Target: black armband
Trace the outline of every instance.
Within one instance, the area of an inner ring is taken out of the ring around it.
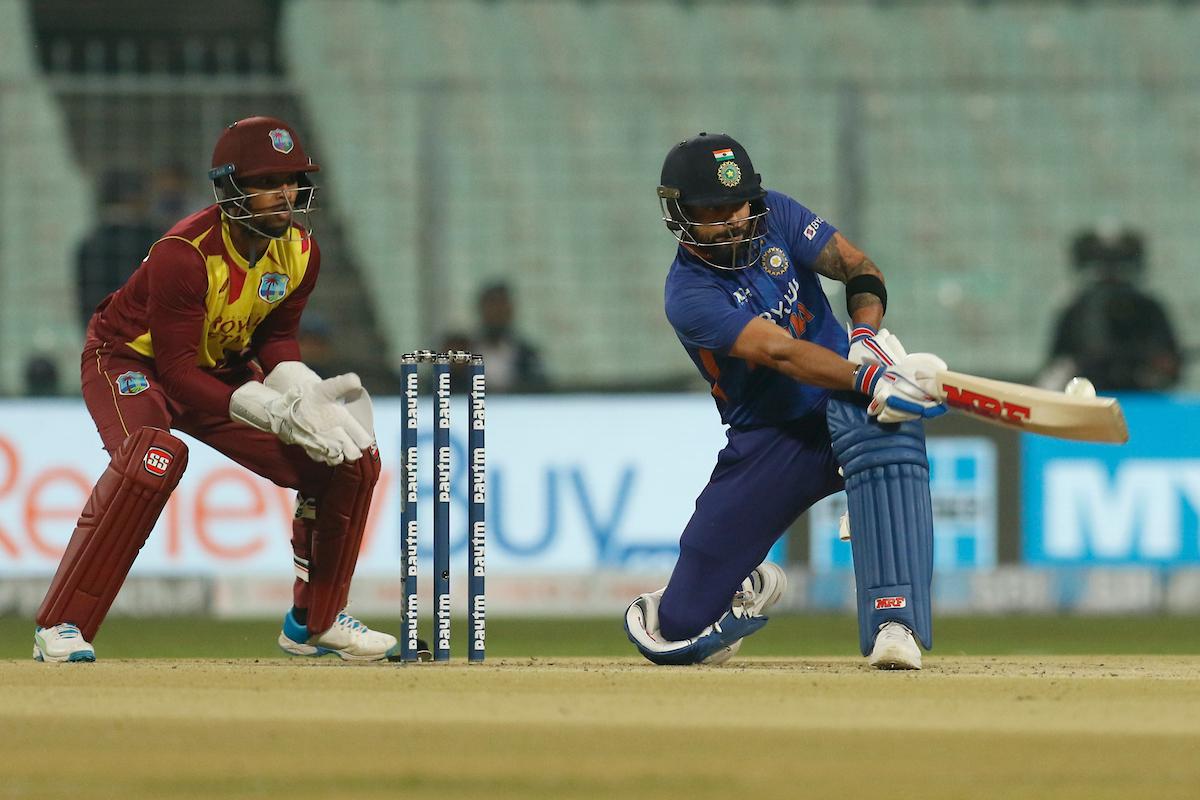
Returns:
[[[868,274],[855,276],[846,282],[846,300],[848,312],[852,314],[854,310],[851,306],[851,301],[855,295],[866,293],[877,296],[882,304],[885,313],[887,308],[887,293],[884,283],[875,275]]]

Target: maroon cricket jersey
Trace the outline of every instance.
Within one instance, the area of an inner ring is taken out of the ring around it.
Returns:
[[[148,255],[127,282],[99,305],[88,329],[91,335],[119,350],[124,347],[153,363],[162,388],[173,400],[209,413],[227,416],[233,387],[213,376],[212,371],[256,357],[266,373],[283,361],[301,359],[297,337],[300,317],[318,278],[320,257],[316,242],[298,225],[294,224],[286,240],[273,240],[253,267],[237,251],[229,237],[229,224],[215,204],[180,221],[152,246]]]

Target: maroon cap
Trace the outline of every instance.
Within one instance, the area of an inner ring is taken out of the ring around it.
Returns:
[[[293,128],[281,119],[261,116],[254,116],[234,122],[224,130],[214,149],[209,179],[215,179],[228,175],[243,178],[276,173],[311,172],[319,170],[305,152]]]

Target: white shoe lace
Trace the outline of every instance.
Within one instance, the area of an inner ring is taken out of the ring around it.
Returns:
[[[339,612],[335,620],[335,625],[348,629],[351,633],[356,634],[364,635],[370,632],[370,629],[363,623],[345,612]]]
[[[82,638],[82,634],[77,626],[71,623],[60,623],[56,628],[56,635],[60,638],[66,639],[71,638]]]

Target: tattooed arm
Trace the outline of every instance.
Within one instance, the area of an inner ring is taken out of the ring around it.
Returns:
[[[883,275],[873,261],[840,233],[835,233],[821,251],[813,265],[814,270],[825,277],[845,283],[860,275],[871,275],[883,282]],[[881,327],[884,308],[880,298],[868,292],[860,292],[849,298],[849,308],[854,325],[865,324],[877,330]]]

